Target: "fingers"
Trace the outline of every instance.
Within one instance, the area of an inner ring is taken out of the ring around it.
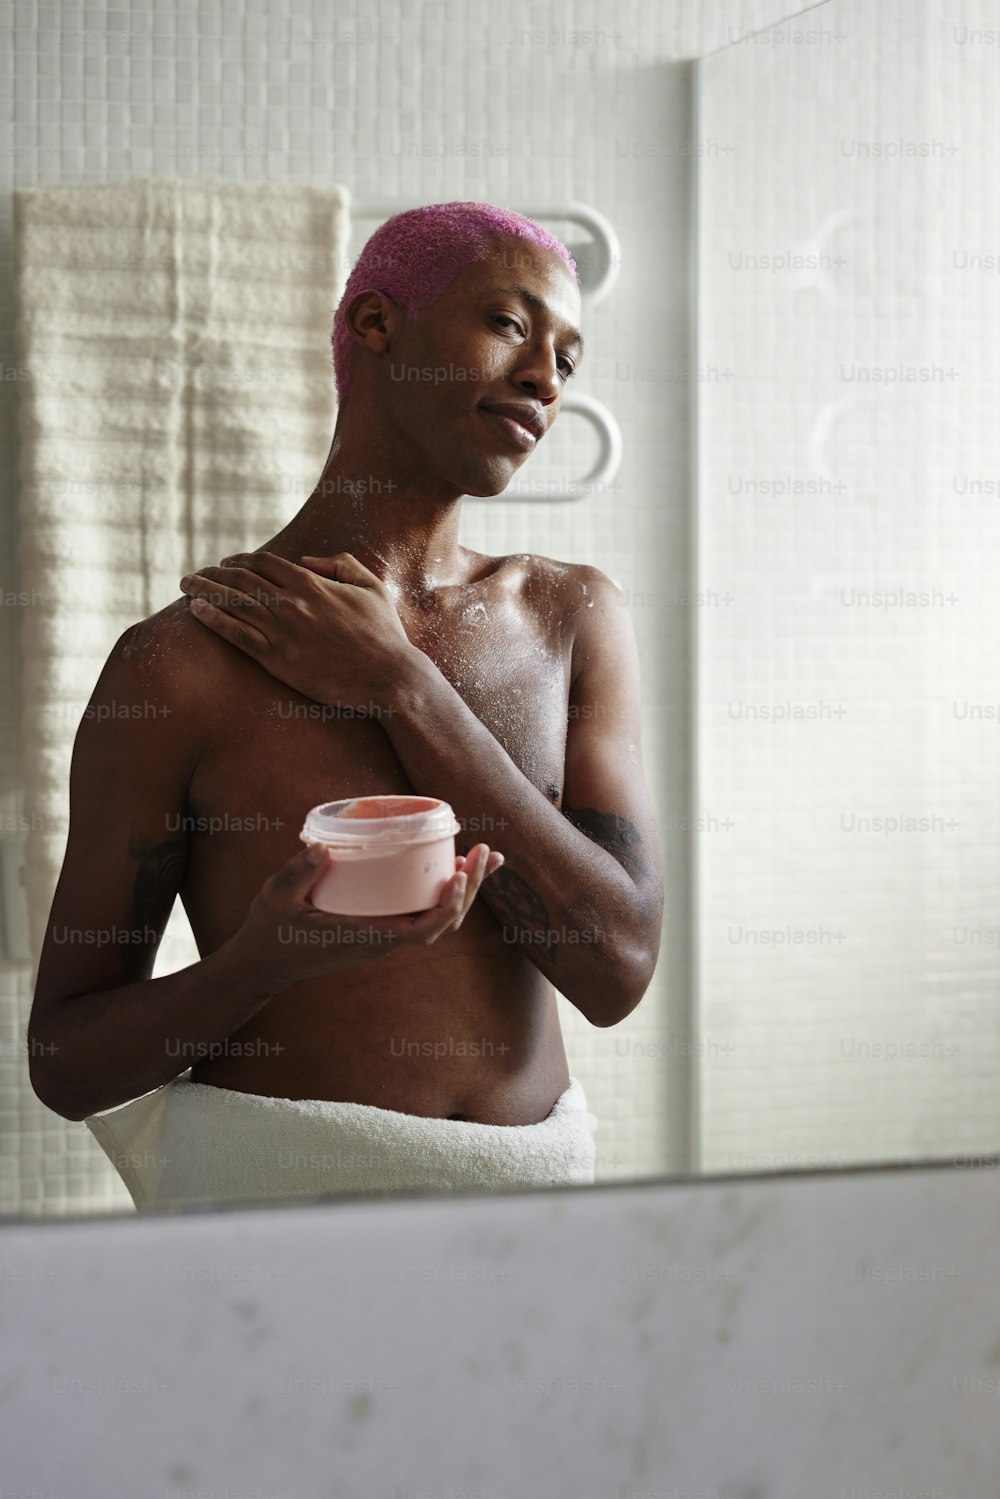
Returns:
[[[483,852],[487,855],[483,878],[492,873],[505,862],[505,857],[499,850],[492,850],[485,844],[478,844],[473,847],[466,856],[456,856],[456,871],[468,870],[474,860],[478,869]]]
[[[505,856],[498,850],[491,850],[487,844],[477,844],[461,862],[468,873],[474,866],[477,871],[479,884],[504,864]]]
[[[254,586],[262,579],[273,583],[280,588],[293,585],[302,570],[297,565],[289,560],[266,551],[236,554],[223,558],[219,564],[220,568],[243,570],[253,579]]]
[[[456,857],[456,865],[460,866],[445,886],[438,905],[411,917],[395,918],[394,928],[405,940],[431,942],[449,930],[458,930],[473,902],[484,879],[503,863],[503,855],[497,851],[491,851],[485,843],[475,846],[466,857]],[[393,918],[382,918],[387,924]]]
[[[324,873],[329,861],[329,851],[320,845],[312,844],[305,847],[285,863],[272,877],[272,887],[275,893],[305,901],[308,891],[316,885]]]
[[[357,586],[382,587],[382,580],[362,563],[352,553],[343,552],[324,557],[305,555],[300,557],[300,565],[304,568],[340,582],[355,584]]]
[[[413,916],[365,918],[347,918],[347,922],[367,920],[369,924],[376,922],[381,930],[411,942],[432,942],[449,930],[457,930],[461,925],[485,878],[503,864],[504,856],[498,851],[490,850],[486,844],[475,845],[468,855],[456,858],[456,871],[446,884],[438,904]],[[307,891],[318,882],[330,857],[328,850],[320,848],[321,860],[315,864],[308,861],[309,848],[294,857],[273,877],[283,892],[305,901]]]
[[[202,598],[221,607],[245,607],[248,602],[260,602],[260,596],[238,586],[238,581],[235,577],[224,578],[222,567],[207,567],[181,577],[179,587],[191,599]]]
[[[504,863],[504,856],[498,851],[492,850],[485,844],[479,844],[473,848],[464,860],[464,869],[468,876],[456,929],[461,923],[473,903],[484,880]]]
[[[394,934],[405,942],[418,943],[431,943],[446,931],[455,927],[460,922],[465,890],[466,876],[459,872],[446,885],[439,904],[412,916],[381,917],[372,919],[381,929]]]

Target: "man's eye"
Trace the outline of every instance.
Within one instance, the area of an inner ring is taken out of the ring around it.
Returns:
[[[564,379],[572,378],[576,373],[575,369],[569,360],[561,358],[559,362],[565,367]],[[496,321],[517,326],[514,319],[506,315],[493,315],[494,322]]]

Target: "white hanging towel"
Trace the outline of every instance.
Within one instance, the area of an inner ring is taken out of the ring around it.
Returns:
[[[287,522],[312,491],[329,451],[336,411],[330,344],[332,317],[348,275],[349,192],[345,187],[225,183],[199,179],[33,189],[15,193],[16,325],[19,379],[19,469],[25,794],[29,823],[26,878],[32,953],[36,966],[66,843],[70,760],[75,733],[109,650],[125,628],[180,597],[179,577],[232,551],[253,549]]]

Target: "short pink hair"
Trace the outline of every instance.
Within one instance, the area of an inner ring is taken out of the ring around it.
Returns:
[[[558,239],[526,216],[479,201],[455,201],[407,210],[388,219],[368,239],[350,275],[334,316],[332,334],[333,366],[339,402],[347,397],[354,345],[346,324],[346,310],[357,293],[376,289],[403,307],[409,319],[438,298],[458,272],[471,262],[485,259],[497,234],[518,237],[559,255],[578,281],[576,262]]]

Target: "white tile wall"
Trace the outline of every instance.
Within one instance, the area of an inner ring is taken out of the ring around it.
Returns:
[[[1000,1140],[1000,1036],[998,692],[997,321],[997,15],[978,3],[833,0],[808,13],[815,40],[779,47],[753,41],[704,63],[700,133],[731,145],[701,163],[699,361],[719,372],[700,386],[699,585],[716,599],[699,613],[699,812],[713,822],[699,843],[702,1165],[710,1170],[989,1153]],[[746,256],[826,255],[818,270],[752,266]],[[897,608],[859,603],[854,590],[910,592]],[[785,708],[817,716],[754,721],[747,710]],[[853,818],[897,819],[896,828],[860,832]],[[993,256],[989,270],[969,268],[967,255]]]
[[[669,57],[689,51],[696,31],[690,6],[663,7],[637,0],[608,7],[586,4],[323,4],[316,0],[183,0],[151,6],[17,0],[4,9],[0,72],[7,112],[0,163],[0,237],[10,250],[10,189],[33,184],[194,175],[347,183],[357,198],[435,201],[470,196],[512,205],[570,196],[598,206],[616,225],[624,254],[620,284],[588,318],[588,366],[579,383],[615,410],[626,442],[619,489],[570,508],[512,504],[468,506],[462,539],[488,551],[532,550],[600,565],[634,595],[645,688],[644,755],[666,840],[667,912],[659,974],[639,1010],[614,1032],[592,1030],[567,1003],[562,1009],[571,1064],[601,1121],[599,1179],[681,1170],[688,1164],[688,712],[689,608],[682,601],[687,584],[690,422],[688,252],[690,163],[689,70]],[[22,1041],[32,993],[29,969],[8,964],[2,975],[0,1074],[0,1208],[37,1214],[126,1205],[125,1193],[82,1125],[66,1125],[39,1105],[28,1087]],[[0,388],[2,587],[13,592],[16,584],[15,380]],[[0,793],[18,789],[18,619],[14,608],[0,610],[0,658],[13,685],[0,716]],[[0,358],[13,366],[9,255],[0,274]],[[750,27],[763,7],[739,6],[737,24]],[[634,366],[657,366],[654,378],[637,378]]]

